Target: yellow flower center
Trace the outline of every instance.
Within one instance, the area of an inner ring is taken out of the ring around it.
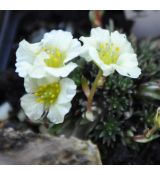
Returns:
[[[44,60],[46,61],[45,62],[48,67],[60,67],[64,65],[65,55],[65,53],[60,51],[58,48],[53,48],[51,49],[45,49],[45,51],[49,54],[49,58]]]
[[[103,63],[107,65],[114,64],[116,63],[120,54],[120,48],[115,46],[116,45],[106,43],[102,43],[99,45],[98,52],[100,58],[103,62]]]
[[[58,96],[60,92],[60,83],[58,82],[54,83],[48,84],[47,85],[43,85],[39,86],[37,90],[34,95],[36,96],[36,101],[40,103],[44,103],[47,106],[52,104],[56,101]]]

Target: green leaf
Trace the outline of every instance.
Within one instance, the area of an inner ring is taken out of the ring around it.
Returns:
[[[147,137],[145,138],[135,138],[134,141],[140,143],[147,143],[152,141],[160,137],[160,135],[153,135],[148,138]]]

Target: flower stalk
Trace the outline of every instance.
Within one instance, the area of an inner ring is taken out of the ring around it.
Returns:
[[[103,73],[101,69],[99,69],[98,73],[92,85],[89,96],[88,95],[87,106],[87,111],[91,112],[92,110],[91,109],[94,96],[98,86],[98,82],[100,79]]]
[[[147,131],[147,133],[145,133],[145,137],[149,138],[150,137],[158,130],[157,126],[153,126],[152,128]]]

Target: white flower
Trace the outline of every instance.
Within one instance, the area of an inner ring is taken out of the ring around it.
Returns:
[[[72,79],[66,78],[59,80],[59,79],[48,76],[48,77],[40,79],[35,79],[27,77],[25,79],[24,85],[26,90],[28,94],[24,95],[21,99],[21,105],[26,115],[32,120],[37,120],[41,118],[42,116],[46,115],[49,120],[55,124],[62,123],[64,120],[65,115],[68,113],[71,107],[71,101],[75,95],[76,93],[76,86]]]
[[[19,76],[24,77],[28,75],[33,78],[42,78],[48,75],[51,75],[55,77],[64,77],[68,76],[69,73],[74,70],[77,66],[75,63],[71,62],[70,61],[78,56],[81,47],[80,43],[77,39],[73,39],[72,33],[60,30],[54,30],[50,32],[45,34],[44,37],[39,43],[31,44],[24,40],[23,40],[19,43],[19,47],[16,53],[17,60],[16,67],[16,72],[18,72]]]
[[[129,41],[127,40],[126,35],[122,34],[121,34],[117,31],[111,33],[107,30],[106,30],[99,27],[91,30],[91,36],[89,37],[81,37],[80,39],[84,44],[82,48],[81,55],[83,57],[88,61],[93,61],[103,72],[103,76],[107,76],[111,74],[116,70],[119,74],[133,78],[137,78],[141,73],[141,71],[138,65],[137,57],[133,50],[133,49]]]

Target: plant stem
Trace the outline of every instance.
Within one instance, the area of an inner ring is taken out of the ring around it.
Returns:
[[[101,69],[99,69],[98,73],[92,85],[89,96],[88,97],[87,107],[87,111],[91,111],[92,102],[93,102],[94,95],[96,91],[99,79],[100,79],[103,73]]]
[[[149,137],[155,133],[158,129],[155,125],[154,127],[149,130],[145,136],[145,137]]]

